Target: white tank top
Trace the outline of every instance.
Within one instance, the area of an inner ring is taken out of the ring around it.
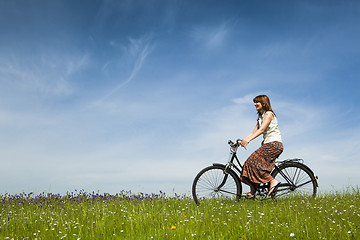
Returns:
[[[282,142],[281,135],[281,134],[278,127],[278,122],[276,116],[270,111],[267,112],[271,112],[271,113],[274,117],[267,127],[263,133],[263,139],[264,137],[263,144],[276,141],[281,142]],[[265,116],[266,112],[263,115],[259,116],[258,121],[258,127],[260,128],[261,125]]]

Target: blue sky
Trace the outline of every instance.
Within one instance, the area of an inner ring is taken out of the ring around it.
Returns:
[[[258,94],[268,94],[277,115],[284,142],[285,150],[280,159],[303,158],[319,177],[321,190],[340,190],[349,185],[359,185],[360,156],[359,152],[360,118],[358,98],[360,86],[360,1],[226,1],[118,0],[90,1],[0,0],[0,160],[0,192],[65,192],[77,189],[114,193],[124,190],[143,192],[189,193],[192,181],[198,171],[214,162],[226,162],[228,154],[227,140],[245,137],[256,124],[256,112],[251,99]],[[261,137],[249,144],[248,149],[238,151],[242,162],[260,145]]]

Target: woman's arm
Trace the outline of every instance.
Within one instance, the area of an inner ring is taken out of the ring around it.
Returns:
[[[253,131],[248,136],[243,139],[240,143],[241,146],[246,147],[249,142],[256,138],[264,132],[274,117],[272,113],[271,112],[267,112],[264,117],[264,119],[260,127],[260,128],[256,125]]]

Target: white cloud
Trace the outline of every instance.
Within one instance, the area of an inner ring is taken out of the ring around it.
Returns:
[[[65,62],[66,64],[67,71],[66,72],[66,76],[71,76],[71,75],[80,71],[84,69],[89,63],[90,59],[90,55],[89,53],[85,53],[85,54],[77,56],[73,59],[68,60],[70,61]]]
[[[125,56],[120,57],[124,59],[132,65],[130,73],[126,79],[120,79],[117,81],[121,82],[113,88],[104,96],[99,100],[97,104],[99,104],[113,95],[121,88],[133,80],[141,69],[147,57],[151,52],[153,47],[151,44],[151,37],[144,37],[136,39],[129,38],[129,45],[127,46],[120,45],[113,41],[109,44],[116,47],[120,46],[123,50]],[[105,70],[109,64],[108,61],[103,69]],[[127,64],[125,62],[121,64]]]
[[[360,157],[358,149],[360,142],[358,139],[360,132],[358,128],[350,131],[346,129],[336,129],[336,136],[327,126],[331,126],[332,114],[331,109],[308,105],[301,103],[275,99],[271,102],[278,115],[279,126],[282,133],[285,149],[279,159],[282,160],[290,158],[302,158],[307,165],[318,175],[322,191],[330,190],[334,187],[340,189],[350,183],[354,186],[359,184],[357,169],[360,169],[360,165],[357,160]],[[250,133],[255,124],[256,116],[252,113],[253,110],[251,98],[257,94],[250,94],[241,98],[235,99],[234,104],[202,116],[202,127],[198,130],[198,134],[194,141],[202,143],[199,148],[205,153],[203,157],[206,161],[201,161],[204,167],[214,162],[226,162],[227,149],[225,143],[227,139],[234,139],[243,137]],[[242,163],[249,155],[260,146],[261,136],[249,144],[247,152],[240,148],[239,155]],[[339,135],[346,136],[346,139],[338,140]],[[194,163],[200,159],[193,159]]]
[[[33,96],[43,97],[62,96],[72,94],[74,90],[70,79],[72,75],[82,70],[87,66],[89,57],[87,53],[78,55],[74,54],[69,55],[62,53],[48,53],[40,55],[38,59],[35,55],[30,62],[25,59],[14,57],[6,59],[0,59],[0,80],[3,86],[3,91],[13,93],[18,92],[22,97]]]
[[[130,127],[126,124],[117,124],[113,122],[130,122],[133,116],[126,113],[112,120],[109,115],[89,109],[79,112],[70,110],[60,114],[55,111],[41,114],[30,114],[2,111],[0,121],[2,128],[12,132],[11,135],[2,135],[1,140],[5,143],[0,150],[0,156],[7,164],[1,171],[1,182],[6,182],[5,179],[19,179],[24,181],[28,178],[35,178],[26,184],[6,186],[8,191],[29,191],[40,190],[63,191],[81,188],[91,191],[98,190],[112,192],[124,190],[155,192],[162,190],[170,193],[174,187],[178,193],[188,193],[191,187],[191,183],[198,171],[214,162],[226,163],[228,155],[227,140],[241,138],[250,133],[256,122],[256,113],[251,99],[258,93],[252,93],[235,99],[226,106],[186,117],[187,130],[182,130],[186,122],[177,121],[176,126],[181,132],[174,136],[177,131],[155,135],[149,124],[140,131],[132,130],[133,134],[125,133]],[[324,130],[321,126],[331,121],[330,113],[321,108],[281,99],[275,97],[271,102],[277,113],[284,140],[285,150],[280,159],[293,158],[303,158],[305,162],[319,177],[322,189],[330,189],[332,184],[341,187],[350,180],[354,184],[358,184],[357,175],[359,153],[357,149],[359,129],[353,129],[352,131],[338,130],[336,137],[347,136],[347,140],[337,142],[331,132]],[[242,163],[255,150],[260,146],[260,138],[250,143],[247,151],[240,149],[239,156]],[[150,112],[145,105],[139,105],[138,113],[145,109]],[[341,173],[335,182],[333,174]]]
[[[296,32],[297,40],[289,24],[281,25],[285,35],[272,36],[270,30],[245,15],[240,17],[245,20],[247,32],[243,39],[242,29],[236,28],[230,21],[220,22],[221,14],[211,18],[212,25],[198,25],[190,30],[190,36],[197,50],[190,49],[181,31],[192,25],[199,16],[184,14],[182,3],[169,3],[171,8],[165,15],[160,11],[160,19],[171,20],[163,23],[156,18],[143,18],[143,9],[148,14],[148,9],[128,1],[104,1],[94,20],[94,14],[82,14],[75,26],[82,26],[74,31],[68,31],[72,43],[82,43],[86,46],[91,46],[92,52],[77,50],[78,45],[63,43],[62,50],[70,48],[75,51],[56,52],[57,45],[51,36],[44,52],[30,57],[20,50],[18,56],[3,55],[0,59],[1,106],[0,113],[0,156],[3,166],[0,170],[0,189],[12,192],[42,190],[70,191],[75,188],[85,188],[90,190],[113,191],[127,190],[153,192],[167,189],[187,192],[191,187],[191,182],[199,170],[213,162],[225,163],[228,156],[227,139],[243,138],[254,128],[257,116],[251,99],[263,88],[275,91],[276,97],[272,98],[272,104],[278,116],[285,147],[281,159],[299,157],[318,174],[321,186],[342,185],[350,179],[353,184],[360,184],[357,176],[359,153],[359,128],[350,124],[343,125],[336,120],[344,118],[329,106],[336,99],[322,94],[320,98],[329,105],[302,102],[299,96],[303,93],[316,101],[319,92],[355,89],[348,75],[356,76],[356,69],[345,68],[337,63],[342,61],[349,66],[355,66],[354,58],[344,57],[344,47],[340,47],[323,55],[329,47],[315,48],[319,46],[344,46],[353,54],[358,52],[354,44],[341,44],[341,38],[334,39],[332,34],[322,32],[312,43],[305,32]],[[136,81],[151,55],[155,53],[152,35],[146,35],[147,31],[159,33],[162,48],[152,66],[142,83],[152,82],[141,89],[149,88],[144,99],[132,99],[136,92],[123,88]],[[10,38],[4,38],[4,49],[10,49],[8,39],[20,39],[21,45],[30,43],[19,31],[4,30]],[[261,137],[249,145],[247,150],[238,150],[242,162],[260,145]],[[99,101],[97,106],[83,107],[84,95]],[[44,36],[37,34],[29,27],[27,31],[38,42],[44,41]],[[350,83],[340,85],[327,76],[339,76]],[[252,93],[233,99],[235,91]],[[321,27],[315,24],[310,31],[318,33]],[[356,103],[349,102],[357,119]],[[328,31],[336,32],[333,24],[326,24]],[[156,19],[150,24],[140,24],[148,19]],[[208,57],[212,50],[221,54]],[[294,24],[295,28],[303,30],[304,26]],[[163,65],[179,66],[164,69]],[[76,86],[85,86],[80,93]],[[228,103],[220,102],[228,96]],[[160,61],[173,61],[169,65]],[[128,39],[125,44],[120,39]],[[128,36],[141,36],[134,39]],[[235,35],[241,38],[231,39]]]
[[[217,48],[223,46],[225,43],[231,30],[230,24],[228,23],[222,23],[221,25],[209,27],[210,26],[198,26],[193,28],[191,32],[191,37],[205,46],[209,49]]]

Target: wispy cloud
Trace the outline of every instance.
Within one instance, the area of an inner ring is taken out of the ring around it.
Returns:
[[[268,94],[277,115],[285,146],[281,159],[300,157],[320,176],[320,184],[344,184],[350,177],[358,184],[357,171],[359,167],[359,116],[356,101],[358,81],[359,37],[355,23],[360,17],[353,13],[354,7],[340,3],[341,10],[336,18],[332,17],[334,8],[324,4],[316,5],[318,11],[309,10],[298,4],[287,5],[285,10],[279,5],[265,5],[261,8],[249,2],[235,5],[242,11],[232,11],[234,5],[215,1],[204,3],[177,1],[157,1],[105,0],[100,3],[92,1],[78,9],[71,1],[65,1],[59,6],[43,4],[31,9],[12,4],[1,9],[4,22],[0,61],[0,156],[4,163],[0,171],[0,188],[13,192],[44,190],[67,191],[76,188],[105,191],[127,190],[152,192],[160,189],[179,192],[189,192],[194,175],[204,167],[216,162],[225,162],[228,154],[227,140],[245,137],[254,127],[257,115],[251,99],[259,93]],[[248,150],[238,150],[242,162],[262,143],[260,137],[248,145]],[[19,10],[15,18],[10,13],[15,9]],[[134,98],[141,90],[142,96]],[[138,151],[146,153],[139,157]],[[347,173],[345,178],[338,173]]]
[[[32,56],[31,61],[27,61],[28,57],[22,58],[13,56],[12,58],[4,59],[0,59],[0,80],[5,88],[11,89],[13,92],[20,91],[23,93],[34,93],[39,96],[61,96],[71,94],[74,90],[70,80],[73,74],[82,70],[86,67],[89,57],[87,53],[76,55],[73,54],[45,53],[37,56]]]
[[[224,45],[226,41],[230,31],[231,31],[231,28],[230,23],[226,22],[216,26],[198,26],[193,28],[190,34],[190,35],[195,41],[199,42],[208,48],[215,48],[223,46]]]
[[[330,168],[334,171],[347,172],[347,178],[338,179],[333,183],[337,188],[347,184],[348,178],[355,184],[356,179],[356,175],[355,171],[349,171],[348,163],[358,169],[360,166],[357,161],[359,154],[357,147],[360,143],[356,136],[359,134],[359,128],[349,129],[336,129],[336,134],[329,128],[335,125],[331,122],[333,118],[330,106],[315,106],[310,103],[296,102],[296,100],[282,99],[276,96],[272,100],[272,104],[278,116],[279,125],[283,138],[285,149],[283,153],[280,157],[280,160],[291,158],[302,158],[307,165],[311,167],[320,178],[328,191],[330,178],[329,173]],[[235,139],[244,137],[251,132],[256,123],[256,117],[255,110],[252,105],[252,98],[258,93],[250,94],[234,99],[232,104],[223,107],[210,113],[204,113],[198,118],[201,122],[195,131],[194,137],[191,146],[204,150],[202,159],[207,159],[208,162],[198,160],[194,166],[200,169],[201,164],[206,165],[216,161],[226,154],[226,143],[227,139]],[[248,145],[248,151],[239,150],[239,155],[242,162],[255,150],[260,146],[261,136]],[[330,164],[333,165],[330,167],[323,167]],[[336,140],[345,138],[341,141]]]
[[[90,54],[86,53],[82,54],[84,55],[76,56],[76,58],[74,59],[69,59],[69,60],[66,64],[67,71],[66,72],[66,76],[69,76],[83,69],[88,65],[90,58]]]
[[[130,73],[126,79],[120,79],[118,80],[120,83],[110,90],[106,95],[101,98],[98,102],[99,103],[107,99],[112,96],[120,89],[133,80],[141,69],[148,55],[151,53],[153,46],[151,43],[151,38],[147,37],[137,39],[129,38],[129,42],[128,46],[123,46],[113,41],[109,43],[115,47],[121,46],[123,49],[126,57],[120,56],[122,59],[126,59],[125,65],[129,60],[132,67]],[[105,70],[108,63],[102,68]]]

